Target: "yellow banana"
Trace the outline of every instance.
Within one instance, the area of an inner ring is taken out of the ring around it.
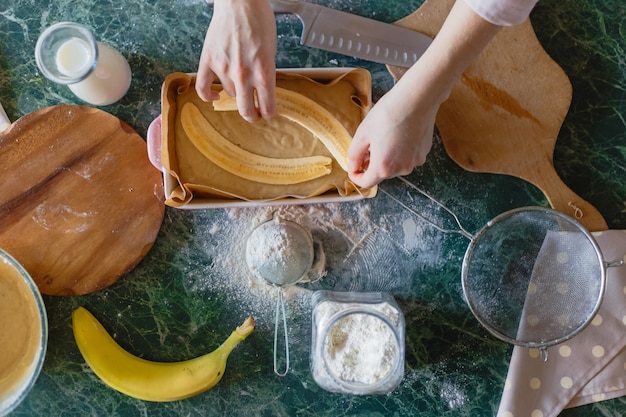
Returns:
[[[148,401],[162,402],[179,400],[193,396],[210,389],[220,381],[224,373],[228,356],[234,348],[252,332],[257,324],[251,316],[229,336],[224,343],[211,353],[189,360],[178,362],[154,362],[137,357],[120,347],[91,313],[83,307],[79,307],[72,314],[74,337],[82,355],[95,374],[111,387],[129,396]]]
[[[345,127],[335,116],[322,106],[313,100],[299,93],[284,88],[276,87],[276,94],[277,106],[279,115],[302,126],[310,132],[321,141],[344,171],[348,171],[348,164],[347,151],[352,137]],[[219,111],[232,111],[237,109],[236,99],[227,95],[223,90],[219,100],[213,102],[214,110]]]
[[[313,156],[298,158],[272,158],[252,153],[241,148],[222,136],[210,123],[193,103],[186,103],[183,107],[181,113],[181,123],[184,130],[191,141],[202,154],[222,169],[246,179],[262,183],[284,185],[300,183],[330,174],[331,170],[332,160],[325,156]]]

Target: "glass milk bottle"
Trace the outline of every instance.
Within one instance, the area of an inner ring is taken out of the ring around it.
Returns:
[[[45,77],[56,83],[67,85],[74,94],[82,100],[93,105],[102,106],[111,104],[121,99],[129,89],[131,80],[131,71],[128,62],[118,51],[107,45],[97,41],[91,31],[81,25],[70,22],[60,22],[49,27],[40,36],[36,45],[35,53],[37,65]]]

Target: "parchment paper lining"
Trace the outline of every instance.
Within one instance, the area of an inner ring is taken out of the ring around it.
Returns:
[[[308,182],[292,185],[269,185],[247,180],[222,170],[201,154],[189,140],[180,123],[179,111],[186,102],[193,102],[210,122],[222,135],[248,151],[267,156],[279,158],[319,155],[331,156],[325,146],[307,130],[284,118],[277,117],[270,121],[247,122],[236,112],[215,112],[211,103],[204,102],[197,96],[194,86],[195,74],[174,73],[167,77],[163,87],[163,136],[166,140],[162,150],[162,158],[164,169],[177,180],[178,184],[167,196],[166,204],[177,207],[187,204],[193,199],[205,197],[254,201],[271,201],[287,198],[304,199],[326,193],[345,196],[356,192],[367,198],[375,195],[375,190],[361,189],[350,181],[346,172],[334,161],[331,174]],[[277,85],[301,93],[321,104],[339,119],[352,135],[371,106],[370,91],[363,91],[363,70],[355,69],[330,79],[321,81],[304,75],[285,72],[277,72]],[[215,84],[214,89],[221,90],[220,84]]]

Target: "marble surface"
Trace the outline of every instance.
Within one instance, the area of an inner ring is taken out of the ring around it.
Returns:
[[[283,208],[284,214],[304,220],[327,254],[327,277],[289,290],[288,309],[292,356],[290,374],[280,379],[271,370],[275,292],[250,283],[236,251],[254,222],[268,213],[266,209],[187,211],[168,208],[157,241],[144,260],[115,286],[82,297],[45,297],[50,326],[49,346],[42,375],[14,416],[52,415],[75,416],[319,416],[488,416],[496,414],[512,348],[489,335],[472,316],[463,299],[460,278],[461,263],[467,242],[464,237],[434,230],[381,194],[377,198],[352,204]],[[103,108],[130,124],[144,137],[149,122],[160,113],[160,87],[165,75],[175,71],[195,72],[211,10],[200,0],[132,0],[40,1],[4,0],[0,6],[0,99],[11,119],[50,105],[78,102],[67,88],[51,84],[37,70],[33,53],[38,34],[56,21],[73,20],[92,28],[100,40],[112,44],[128,58],[134,74],[131,89],[120,103]],[[574,98],[555,149],[555,164],[561,176],[572,189],[596,206],[613,229],[626,229],[626,6],[622,0],[568,0],[540,2],[531,16],[539,38],[549,54],[562,66],[574,85]],[[406,372],[403,382],[392,394],[360,397],[327,393],[316,385],[309,372],[310,316],[310,291],[321,288],[364,290],[382,289],[393,293],[404,312],[407,321]],[[79,305],[89,308],[126,349],[152,360],[182,360],[213,350],[250,313],[259,323],[257,330],[232,353],[225,376],[213,390],[184,401],[168,403],[142,402],[111,390],[89,370],[73,341],[70,312]],[[455,211],[468,229],[473,232],[502,211],[525,205],[548,205],[537,188],[511,177],[466,172],[452,162],[437,138],[427,164],[408,177]],[[384,66],[299,46],[299,21],[291,16],[279,16],[278,67],[322,67],[355,66],[369,68],[373,77],[373,96],[378,98],[394,84]],[[395,21],[416,9],[422,1],[342,0],[318,0],[323,4],[386,21]],[[619,416],[626,408],[626,399],[622,398],[564,411],[561,416]],[[437,220],[448,221],[418,198],[410,201]],[[401,185],[390,180],[384,188],[405,195]]]

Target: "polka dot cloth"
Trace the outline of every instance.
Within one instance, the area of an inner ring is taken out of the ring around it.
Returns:
[[[626,265],[617,267],[607,268],[607,278],[605,295],[599,310],[590,324],[579,334],[566,342],[547,348],[548,359],[545,363],[538,349],[531,349],[515,346],[513,351],[497,417],[557,417],[563,409],[626,395]],[[610,262],[622,259],[626,262],[626,231],[612,230],[593,234],[601,249],[604,260]],[[563,286],[562,291],[568,291]]]
[[[601,268],[595,246],[583,233],[577,232],[549,231],[542,243],[541,248],[535,260],[519,323],[516,329],[512,327],[512,334],[507,334],[522,343],[541,341],[552,341],[569,335],[581,328],[595,309],[602,291]]]

